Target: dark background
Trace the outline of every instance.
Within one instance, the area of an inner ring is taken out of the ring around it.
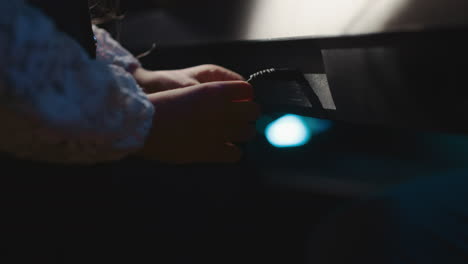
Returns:
[[[172,166],[132,159],[117,163],[91,167],[71,166],[53,166],[31,163],[19,163],[4,157],[1,190],[6,231],[3,240],[11,245],[27,243],[28,247],[6,255],[20,263],[27,258],[58,263],[106,262],[110,259],[172,263],[304,263],[310,236],[317,224],[326,221],[327,215],[356,201],[410,180],[467,168],[468,138],[464,135],[384,125],[367,125],[337,121],[329,131],[314,138],[304,147],[292,149],[276,149],[267,142],[260,129],[256,139],[244,146],[245,158],[237,165]],[[312,43],[291,41],[247,44],[200,45],[200,41],[211,42],[234,35],[245,8],[229,1],[122,1],[126,16],[122,23],[121,39],[125,46],[135,53],[144,51],[154,42],[162,44],[156,52],[142,60],[149,69],[181,68],[204,63],[217,63],[245,74],[269,66],[294,66],[309,72],[325,72],[321,50]],[[460,85],[458,76],[444,70],[446,65],[453,65],[456,52],[445,55],[449,44],[433,49],[428,45],[419,50],[428,57],[415,56],[396,66],[399,71],[410,75],[411,82],[405,82],[405,87],[424,88],[431,84],[435,72],[450,73],[449,84]],[[382,58],[379,52],[372,68],[387,74],[388,53]],[[437,58],[435,66],[426,71],[412,71],[428,63],[425,58]],[[357,76],[363,71],[344,76],[364,83],[368,75]],[[261,120],[273,120],[283,113],[270,113]],[[343,60],[351,64],[355,58]],[[397,114],[405,116],[405,108]],[[357,120],[360,112],[353,112]],[[378,83],[388,83],[385,78]],[[379,85],[369,85],[378,90]]]

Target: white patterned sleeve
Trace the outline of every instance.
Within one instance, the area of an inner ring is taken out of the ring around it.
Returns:
[[[25,159],[58,163],[93,163],[118,160],[137,150],[143,145],[151,127],[154,108],[131,75],[121,67],[110,65],[91,59],[80,45],[66,35],[58,31],[50,20],[37,9],[31,7],[21,0],[10,1],[0,0],[0,112],[0,151]]]
[[[107,64],[114,65],[124,68],[127,72],[132,73],[138,68],[141,67],[139,60],[118,42],[105,30],[94,25],[93,26],[93,30],[97,43],[97,60],[101,61]]]

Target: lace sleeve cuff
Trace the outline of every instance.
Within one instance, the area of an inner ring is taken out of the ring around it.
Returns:
[[[97,59],[107,64],[110,64],[122,67],[128,72],[133,74],[133,72],[141,66],[139,60],[117,42],[107,31],[96,26],[93,26],[93,30],[97,43]]]

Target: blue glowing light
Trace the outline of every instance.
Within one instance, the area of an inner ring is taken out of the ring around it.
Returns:
[[[299,147],[308,143],[313,136],[329,129],[331,125],[330,121],[323,120],[298,116],[296,115],[288,114],[269,124],[266,128],[265,133],[266,137],[270,144],[278,148]]]

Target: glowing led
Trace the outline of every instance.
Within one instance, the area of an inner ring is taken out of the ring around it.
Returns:
[[[309,141],[310,137],[310,132],[307,127],[305,123],[297,116],[293,115],[286,115],[275,121],[269,125],[266,129],[266,136],[268,140],[273,146],[278,147],[294,147],[301,146],[305,144]]]
[[[266,137],[270,144],[278,148],[299,147],[308,143],[313,136],[329,129],[331,125],[330,121],[323,120],[312,118],[307,118],[295,115],[289,114],[278,119],[267,126],[265,132]]]

